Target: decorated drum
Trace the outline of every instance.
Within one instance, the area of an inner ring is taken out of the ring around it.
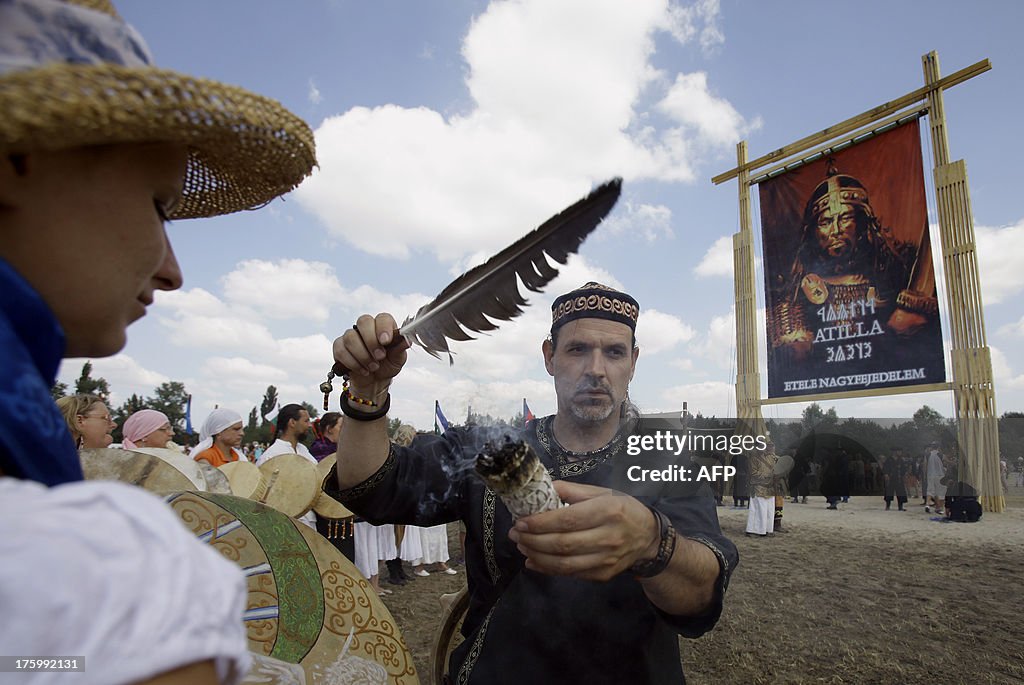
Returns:
[[[419,683],[411,655],[390,612],[354,566],[324,538],[305,525],[268,506],[241,497],[205,492],[180,492],[167,497],[171,507],[200,540],[210,545],[243,570],[250,588],[245,616],[250,651],[303,666],[308,683],[322,682],[352,632],[348,654],[375,662],[386,670],[389,684],[410,684]]]
[[[196,488],[196,484],[177,468],[160,457],[127,450],[107,448],[81,449],[79,454],[84,476],[88,480],[113,480],[132,484],[154,493],[162,495],[178,491]]]
[[[135,448],[131,451],[155,456],[170,464],[181,472],[193,482],[195,490],[206,491],[210,489],[200,466],[196,461],[179,451],[165,448],[143,448]]]

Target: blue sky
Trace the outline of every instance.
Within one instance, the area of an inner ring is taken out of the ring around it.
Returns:
[[[967,159],[980,258],[988,340],[994,355],[998,412],[1024,409],[1024,311],[1018,301],[1024,286],[1024,213],[1018,203],[1023,51],[1015,32],[1024,18],[1024,4],[1003,2],[861,3],[624,0],[557,0],[410,2],[309,1],[298,3],[121,0],[117,8],[145,37],[160,66],[245,87],[277,99],[308,121],[316,132],[320,169],[298,191],[258,211],[210,220],[176,222],[168,229],[187,279],[183,291],[159,294],[147,317],[133,326],[124,352],[93,364],[113,385],[115,405],[166,380],[183,380],[194,396],[196,421],[216,404],[247,413],[269,383],[278,386],[283,401],[321,402],[316,390],[331,362],[330,342],[363,312],[391,311],[400,319],[431,299],[452,277],[507,244],[613,175],[625,177],[623,197],[611,216],[524,317],[481,340],[458,345],[454,368],[417,350],[395,388],[392,415],[428,429],[435,398],[452,419],[472,409],[511,417],[525,396],[537,415],[554,411],[554,396],[539,353],[552,297],[593,278],[630,291],[641,303],[640,360],[631,395],[647,411],[677,411],[683,401],[705,414],[734,415],[734,354],[730,236],[738,225],[737,184],[712,185],[709,178],[735,166],[735,143],[746,138],[753,158],[922,86],[920,57],[937,49],[945,75],[988,57],[994,70],[945,92],[952,157]],[[936,393],[834,403],[841,416],[907,416],[925,403],[950,416],[951,394]],[[797,416],[805,404],[765,407],[767,417]],[[82,360],[69,360],[60,372],[63,381],[77,377]]]

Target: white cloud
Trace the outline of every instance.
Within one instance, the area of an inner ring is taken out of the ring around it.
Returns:
[[[706,381],[695,383],[684,384],[666,388],[661,394],[661,398],[665,403],[662,411],[674,411],[681,410],[683,400],[687,403],[688,413],[695,414],[699,413],[705,416],[735,416],[735,390],[732,384],[719,381]]]
[[[1024,219],[1015,224],[997,228],[977,226],[975,232],[983,301],[986,306],[1005,301],[1024,290],[1024,269],[1020,269],[1020,255],[1024,254]]]
[[[718,0],[699,0],[693,6],[681,6],[670,3],[666,15],[666,28],[677,41],[684,44],[689,42],[696,38],[705,53],[710,53],[724,42],[724,36],[718,26],[717,21],[720,9]]]
[[[66,359],[62,364],[58,379],[68,384],[69,392],[73,392],[75,380],[80,376],[83,364],[89,360],[92,364],[91,378],[105,378],[111,390],[111,404],[115,406],[123,402],[132,394],[142,396],[151,395],[156,387],[170,379],[164,375],[145,368],[132,357],[125,354],[119,354],[111,357],[92,360],[80,359]]]
[[[696,355],[706,360],[721,370],[726,370],[732,373],[736,373],[736,347],[735,306],[726,314],[712,317],[705,331],[695,337],[688,349]],[[762,382],[762,392],[766,390],[767,366],[767,354],[764,344],[764,334],[766,323],[765,309],[761,307],[755,311],[755,323],[757,339],[756,346]]]
[[[325,120],[316,132],[320,168],[295,193],[299,201],[321,219],[331,233],[372,254],[406,259],[414,250],[427,250],[448,262],[478,251],[492,252],[579,198],[595,183],[620,174],[627,179],[694,180],[695,155],[733,144],[750,125],[723,99],[713,94],[704,75],[664,75],[651,64],[657,32],[671,30],[678,39],[712,41],[717,2],[701,2],[682,21],[675,6],[663,0],[522,0],[518,2],[494,2],[472,22],[461,51],[468,66],[466,84],[474,106],[466,113],[448,117],[430,109],[395,106],[357,107]],[[662,208],[639,206],[637,217],[645,234],[665,233],[668,217]],[[651,112],[646,103],[662,102]]]
[[[694,370],[694,361],[689,358],[678,358],[670,361],[669,365],[674,368],[687,372]]]
[[[665,313],[652,309],[642,310],[637,325],[637,341],[644,356],[657,354],[674,348],[679,344],[691,340],[695,335],[695,330],[676,316]]]
[[[168,329],[169,338],[171,342],[178,346],[211,351],[237,352],[244,351],[249,354],[262,354],[272,348],[272,336],[266,326],[240,317],[214,317],[195,314],[186,309],[173,308],[171,316],[161,316],[162,307],[157,314],[157,320]]]
[[[660,237],[673,238],[672,221],[672,211],[664,205],[656,205],[644,204],[634,205],[631,201],[620,202],[620,209],[612,215],[602,224],[600,235],[606,237],[611,235],[632,234],[640,235],[647,243],[653,243]]]
[[[997,390],[1000,389],[1024,390],[1024,373],[1015,375],[1009,361],[1004,353],[998,348],[994,346],[990,346],[992,369],[993,377],[996,381]]]
[[[1004,325],[997,330],[999,334],[1014,336],[1019,337],[1024,337],[1024,317],[1023,317],[1014,323]]]
[[[709,361],[720,369],[735,369],[735,332],[734,309],[733,307],[728,314],[715,316],[710,321],[706,330],[690,347],[698,355]]]
[[[307,96],[310,103],[315,105],[320,103],[322,100],[322,95],[313,78],[311,76],[308,83],[308,94]]]
[[[333,269],[329,264],[298,259],[287,259],[276,262],[255,259],[241,262],[223,278],[225,299],[233,306],[241,306],[272,319],[308,319],[321,323],[327,320],[332,304],[338,300],[342,289]]]
[[[716,240],[704,255],[694,271],[697,276],[702,277],[724,276],[733,277],[733,241],[731,236],[722,236]]]
[[[167,309],[187,311],[197,316],[216,317],[226,316],[230,314],[228,306],[220,299],[208,291],[201,288],[195,288],[188,290],[162,291],[156,292],[156,310]]]
[[[748,123],[727,100],[715,96],[709,89],[705,71],[686,74],[677,74],[675,81],[657,107],[663,113],[697,133],[697,139],[716,146],[734,145],[751,131],[760,127],[761,123],[758,119]]]

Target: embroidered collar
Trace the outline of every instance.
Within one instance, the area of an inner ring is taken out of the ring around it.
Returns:
[[[563,478],[581,475],[594,469],[622,452],[626,437],[630,431],[631,423],[624,424],[608,444],[601,448],[592,451],[578,452],[568,450],[559,444],[553,433],[554,414],[536,420],[535,427],[537,442],[554,463],[554,468],[549,468],[549,473],[556,477]]]

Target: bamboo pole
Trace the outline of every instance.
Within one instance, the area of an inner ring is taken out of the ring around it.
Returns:
[[[717,185],[738,176],[741,170],[752,171],[772,162],[792,156],[818,144],[849,132],[868,123],[884,117],[897,110],[908,106],[925,98],[928,93],[938,89],[950,88],[991,69],[990,61],[985,59],[894,100],[886,103],[792,143],[712,178],[713,184]]]
[[[832,153],[845,144],[858,143],[867,136],[903,120],[909,121],[918,119],[927,113],[927,109],[919,103],[913,107],[902,110],[890,116],[871,122],[866,126],[855,130],[841,140],[831,140],[824,144],[813,147],[801,153],[802,157],[796,161],[788,159],[759,171],[757,176],[753,178],[747,183],[752,186],[766,180],[771,176],[784,169],[788,171]]]
[[[739,232],[733,235],[734,257],[735,321],[737,366],[736,389],[737,417],[743,427],[754,435],[763,435],[765,429],[760,404],[760,376],[758,366],[758,343],[756,313],[756,292],[749,180],[749,171],[742,171],[739,178]],[[741,141],[737,146],[737,162],[741,166],[747,161],[747,141]]]
[[[954,401],[956,412],[961,478],[978,490],[982,505],[987,511],[1002,512],[1006,507],[1000,479],[998,428],[990,350],[986,340],[971,204],[965,163],[961,160],[950,162],[939,61],[934,51],[922,56],[922,62],[928,99],[938,216],[945,271],[951,341]]]

